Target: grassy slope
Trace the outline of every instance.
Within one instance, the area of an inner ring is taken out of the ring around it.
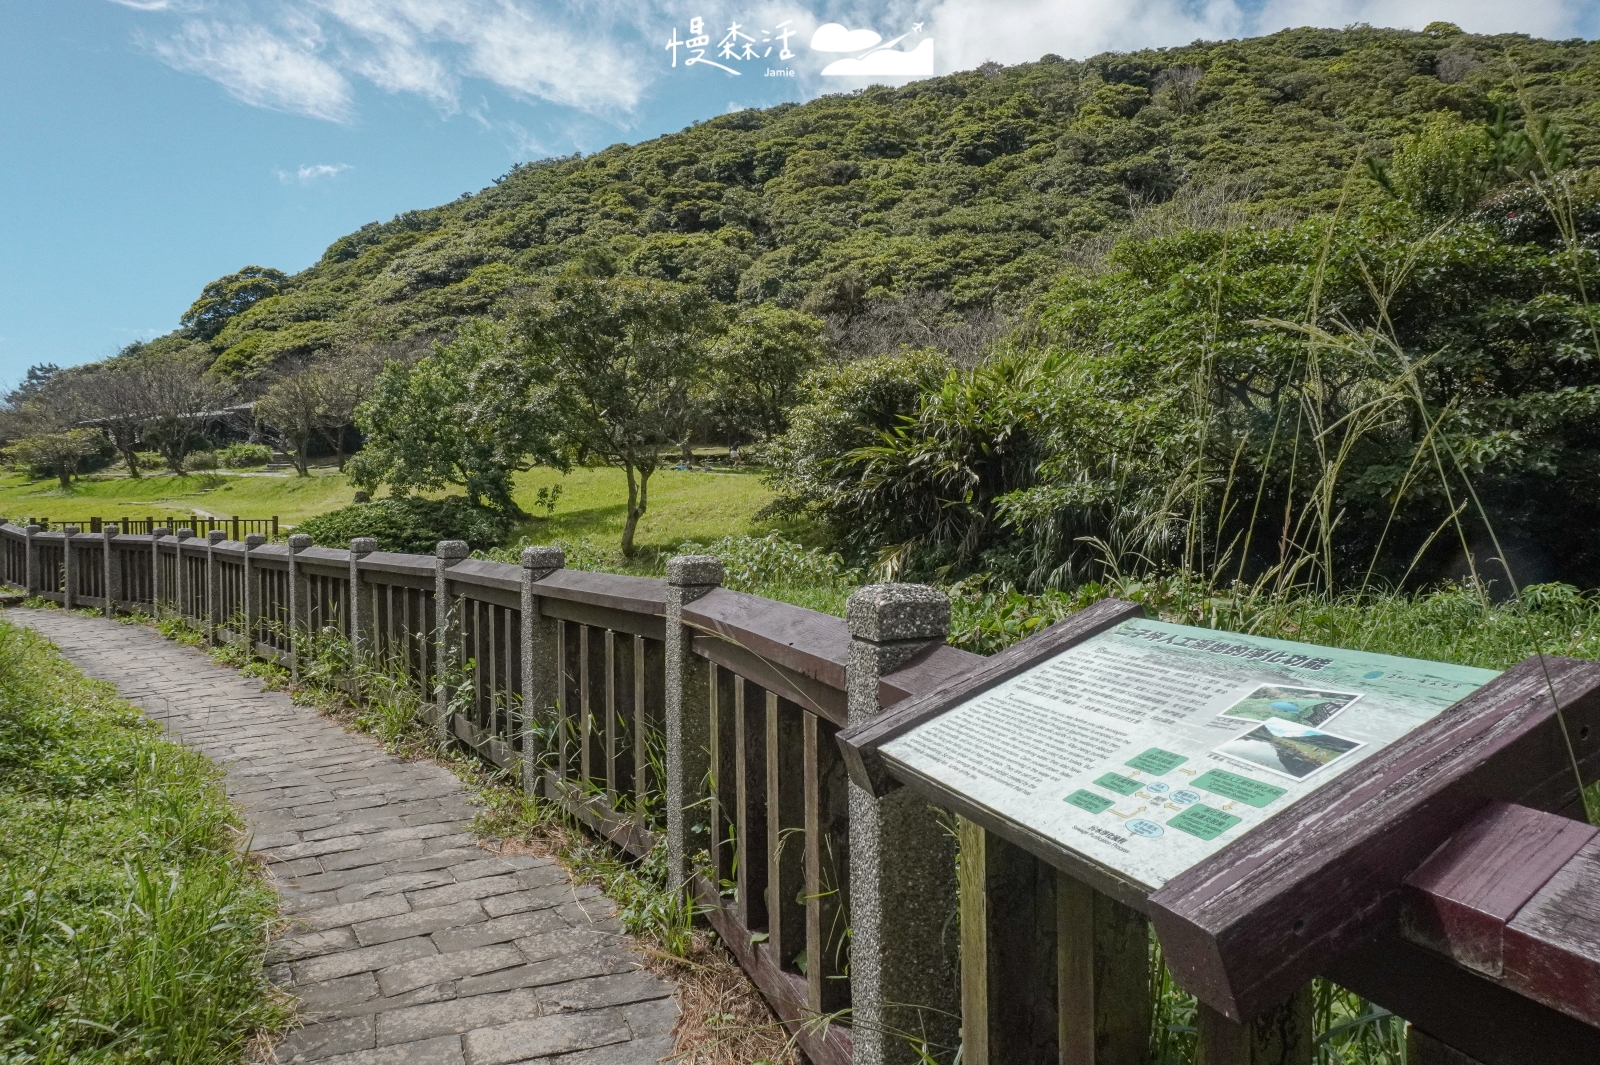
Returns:
[[[161,736],[159,729],[102,683],[85,679],[45,640],[0,619],[0,1061],[117,1063],[155,1061],[193,1065],[236,1061],[257,1030],[282,1023],[286,1013],[265,982],[259,962],[277,899],[236,851],[239,825],[208,761]]]
[[[66,521],[187,514],[196,508],[218,515],[256,518],[277,515],[288,525],[351,502],[354,490],[343,475],[327,470],[308,478],[205,473],[188,476],[107,477],[82,479],[65,492],[52,481],[28,482],[16,475],[0,478],[0,513],[9,518],[40,517]],[[712,473],[665,469],[650,480],[650,508],[638,531],[641,548],[652,553],[686,540],[709,540],[758,531],[753,516],[772,496],[757,472]],[[621,470],[580,468],[565,476],[547,468],[520,473],[514,498],[531,512],[538,488],[559,484],[563,491],[552,517],[533,519],[517,532],[538,541],[592,539],[597,546],[609,546],[620,540],[626,505],[626,488]]]

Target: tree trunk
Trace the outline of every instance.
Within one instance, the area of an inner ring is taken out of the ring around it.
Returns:
[[[61,488],[71,488],[71,470],[66,467],[57,467],[56,472]]]
[[[628,497],[626,520],[622,538],[621,549],[625,557],[632,557],[635,551],[634,538],[639,519],[645,513],[647,500],[646,495],[648,472],[635,464],[632,460],[624,460],[623,464],[627,481]]]
[[[139,469],[135,451],[131,448],[124,451],[123,455],[128,468],[130,477],[138,480],[142,475]]]
[[[296,444],[294,455],[294,461],[298,476],[305,477],[309,476],[307,455],[308,447],[308,438],[301,438]]]

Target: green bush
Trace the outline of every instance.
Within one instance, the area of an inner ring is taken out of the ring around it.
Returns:
[[[250,443],[233,443],[222,449],[217,453],[222,466],[229,468],[251,468],[264,466],[271,462],[273,455],[272,449],[266,445]]]
[[[504,516],[491,509],[473,506],[459,497],[431,500],[413,498],[387,499],[353,505],[317,516],[301,524],[295,531],[309,534],[317,545],[329,547],[347,547],[351,538],[372,537],[378,540],[381,550],[417,554],[432,554],[439,540],[464,540],[474,549],[489,548],[499,543],[509,532],[509,524]]]
[[[240,1061],[251,1038],[286,1021],[286,1010],[263,976],[261,956],[276,916],[276,898],[238,847],[243,829],[206,759],[163,737],[159,728],[117,697],[109,684],[85,679],[40,636],[0,621],[0,1061],[128,1065],[151,1062],[215,1065]]]
[[[219,465],[219,454],[215,451],[196,451],[189,456],[186,463],[187,468],[192,471],[209,471],[217,469]]]

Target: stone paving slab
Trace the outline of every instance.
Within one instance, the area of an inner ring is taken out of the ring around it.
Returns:
[[[85,674],[108,682],[176,737],[224,767],[227,791],[243,810],[258,854],[293,924],[270,948],[267,976],[299,999],[301,1025],[277,1049],[279,1065],[644,1065],[670,1056],[677,1012],[669,984],[644,971],[609,902],[589,885],[574,885],[552,860],[490,854],[477,847],[469,825],[474,812],[459,781],[443,767],[394,759],[368,737],[356,734],[196,651],[165,640],[151,629],[58,611],[12,608],[5,616],[50,638]]]

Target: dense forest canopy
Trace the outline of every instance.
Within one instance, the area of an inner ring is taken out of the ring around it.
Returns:
[[[701,285],[715,302],[774,303],[847,322],[864,321],[893,297],[935,295],[925,306],[943,320],[1024,306],[1072,263],[1094,257],[1141,207],[1169,200],[1182,189],[1224,187],[1263,219],[1290,220],[1329,210],[1345,195],[1369,203],[1384,194],[1373,181],[1348,189],[1347,177],[1363,158],[1381,159],[1441,110],[1485,124],[1503,107],[1514,122],[1527,101],[1563,130],[1580,162],[1600,155],[1600,52],[1592,42],[1470,35],[1440,23],[1424,31],[1295,29],[1256,39],[1001,66],[790,105],[728,114],[646,143],[519,166],[476,195],[367,226],[334,242],[315,266],[289,277],[253,266],[211,284],[179,330],[152,343],[156,349],[203,344],[225,375],[246,377],[353,342],[447,337],[469,318],[502,312],[527,286],[579,259],[626,274]]]

